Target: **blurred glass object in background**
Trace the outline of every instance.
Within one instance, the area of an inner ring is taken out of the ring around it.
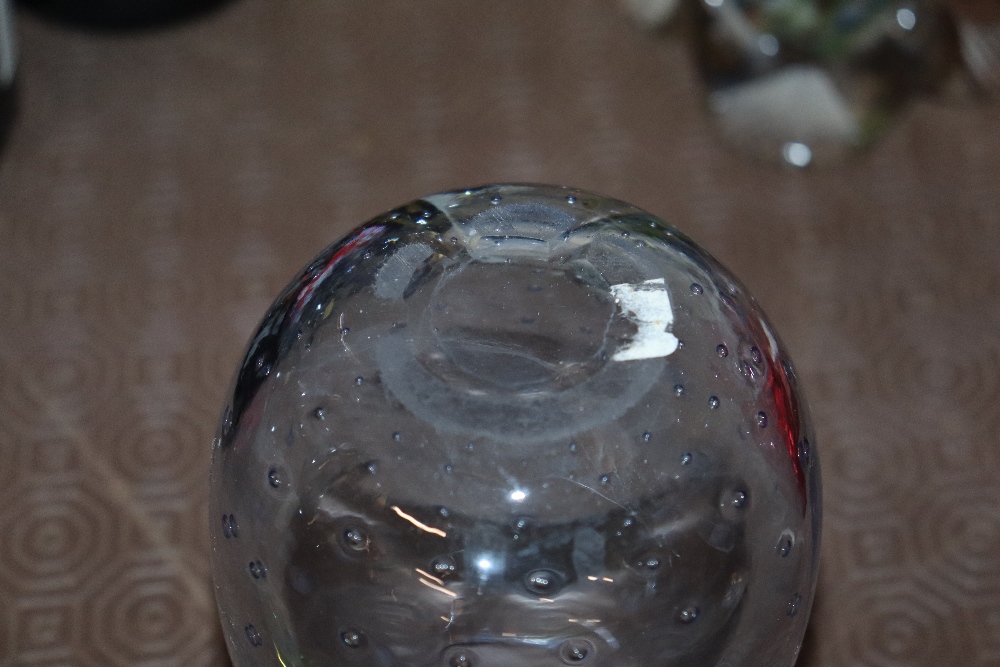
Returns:
[[[13,12],[9,0],[0,0],[0,149],[2,149],[14,117],[15,111],[15,83],[17,68],[17,46]]]
[[[665,27],[673,20],[681,6],[683,0],[620,0],[625,8],[639,24],[649,29],[657,29]]]
[[[885,0],[700,0],[701,10],[697,42],[698,57],[708,86],[708,103],[724,134],[734,143],[765,159],[780,159],[796,167],[841,160],[878,138],[905,103],[918,93],[931,90],[950,72],[952,61],[940,8],[925,0],[908,0],[902,3]]]
[[[948,6],[954,15],[959,42],[966,67],[974,80],[984,94],[994,98],[1000,95],[1000,0],[951,0]]]
[[[684,25],[706,82],[707,105],[728,141],[767,161],[780,161],[795,167],[841,162],[881,137],[908,103],[922,95],[969,97],[971,79],[981,92],[995,96],[1000,90],[1000,3],[996,0],[680,0],[623,0],[624,7],[641,26],[654,29]]]
[[[754,300],[727,270],[674,227],[630,205],[570,188],[495,186],[430,196],[377,217],[318,255],[274,303],[248,348],[214,444],[211,482],[212,558],[220,615],[235,666],[331,665],[439,667],[691,666],[791,667],[802,643],[816,580],[820,522],[819,470],[810,423],[788,354]]]

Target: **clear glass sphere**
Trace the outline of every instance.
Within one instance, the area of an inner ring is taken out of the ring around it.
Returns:
[[[378,217],[325,250],[278,297],[249,345],[214,445],[211,484],[213,568],[222,622],[236,667],[353,665],[422,667],[599,666],[790,666],[801,644],[815,583],[820,521],[819,475],[809,422],[788,356],[752,298],[715,260],[671,226],[628,204],[567,188],[501,185],[429,196]]]

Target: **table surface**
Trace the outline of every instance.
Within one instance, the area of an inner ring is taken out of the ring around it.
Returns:
[[[825,527],[818,598],[801,667],[883,666],[995,667],[1000,661],[1000,108],[927,101],[911,106],[877,147],[843,168],[798,172],[751,162],[721,144],[704,109],[699,81],[684,43],[635,31],[611,0],[522,2],[493,0],[287,2],[240,0],[194,22],[144,34],[92,34],[21,15],[20,115],[0,160],[0,666],[228,665],[210,587],[205,493],[210,444],[225,390],[250,332],[278,290],[322,247],[370,216],[426,193],[496,180],[568,183],[632,202],[680,226],[739,275],[764,306],[791,350],[812,406],[824,471]]]

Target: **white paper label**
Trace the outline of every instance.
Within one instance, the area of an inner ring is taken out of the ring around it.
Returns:
[[[611,290],[624,316],[636,324],[638,331],[632,340],[618,350],[611,358],[615,361],[623,361],[655,358],[668,356],[678,348],[678,340],[670,330],[673,323],[672,306],[663,277],[639,283],[625,283],[611,286]]]

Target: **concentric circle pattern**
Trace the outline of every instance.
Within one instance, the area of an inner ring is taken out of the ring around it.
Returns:
[[[117,429],[114,460],[117,472],[140,494],[171,493],[197,484],[203,477],[198,467],[207,464],[207,453],[205,443],[211,441],[210,431],[204,426],[200,411],[188,408],[174,415],[161,416],[153,421],[145,421],[137,415],[132,423],[123,428]]]
[[[393,204],[452,188],[506,180],[563,183],[632,202],[682,229],[735,272],[759,300],[796,361],[794,373],[808,397],[824,479],[824,529],[817,599],[798,667],[997,667],[1000,663],[1000,113],[994,105],[923,104],[900,116],[875,149],[840,169],[787,172],[746,161],[714,135],[691,56],[680,38],[635,32],[611,0],[354,1],[278,3],[267,0],[234,0],[191,22],[110,38],[18,13],[18,117],[0,151],[0,664],[4,667],[229,667],[209,578],[210,535],[223,529],[223,512],[207,513],[212,436],[244,344],[277,292],[316,250]],[[315,584],[304,571],[285,577],[251,541],[248,527],[289,498],[294,470],[279,460],[261,460],[254,482],[268,502],[224,511],[239,585],[307,591]],[[740,341],[686,339],[682,344],[711,358],[727,381],[768,383]],[[651,582],[679,567],[664,550],[645,544],[626,555],[629,582]],[[583,439],[565,445],[604,468],[587,483],[605,496],[621,490],[616,456]],[[730,408],[725,395],[678,380],[684,391],[669,396],[711,423]],[[327,393],[330,401],[373,401],[389,391],[372,377],[352,372]],[[239,620],[236,651],[267,652],[270,626],[259,618]],[[275,423],[289,449],[325,433],[337,447],[335,422],[312,418],[301,431]],[[533,570],[517,573],[515,584],[537,598],[575,584]],[[376,640],[340,626],[330,627],[331,649],[348,660]],[[469,439],[437,471],[441,486],[461,475],[484,439]],[[505,655],[463,645],[431,667],[471,660],[474,667],[504,664]],[[445,583],[464,576],[461,560],[429,555],[422,570]],[[605,639],[584,633],[549,653],[560,667]],[[705,604],[672,608],[679,629],[695,629],[708,619]],[[415,435],[374,422],[386,448],[420,447]],[[777,414],[758,426],[757,409],[746,412],[739,432],[752,441],[773,431]],[[754,594],[755,583],[733,572],[720,596],[732,602]],[[408,622],[440,618],[406,604],[374,611]],[[767,546],[778,563],[801,546],[777,530]],[[662,429],[639,428],[629,442],[662,447]],[[721,286],[683,286],[686,298],[708,300]],[[698,469],[697,451],[684,453],[677,470]],[[705,536],[724,548],[735,537],[722,531]],[[345,320],[345,344],[360,331]],[[339,540],[330,551],[355,555]],[[783,621],[793,601],[780,598]],[[560,313],[556,302],[537,318]]]
[[[87,620],[89,632],[94,641],[95,651],[109,664],[142,664],[146,662],[169,661],[184,665],[183,658],[196,653],[206,643],[214,629],[200,621],[207,610],[205,606],[206,598],[200,589],[206,582],[200,578],[191,578],[169,563],[135,561],[127,564],[107,587],[93,594],[87,602],[92,611]]]
[[[118,534],[110,504],[87,489],[74,487],[31,489],[25,484],[18,489],[21,493],[6,509],[0,521],[3,548],[0,552],[0,578],[8,588],[28,592],[39,591],[74,591],[86,586],[118,549]]]
[[[940,490],[924,508],[917,525],[921,558],[936,578],[934,585],[960,592],[969,600],[991,601],[1000,596],[1000,559],[996,558],[1000,550],[1000,514],[996,510],[1000,501],[1000,490],[995,488],[990,490],[947,488]]]
[[[862,597],[863,605],[858,608],[856,616],[842,632],[843,642],[855,664],[876,665],[888,667],[931,667],[937,664],[938,656],[961,654],[965,628],[954,613],[955,609],[948,601],[940,599],[902,580],[886,580],[872,587],[867,595]]]
[[[50,421],[81,420],[97,411],[110,396],[118,367],[105,356],[111,351],[92,342],[37,341],[7,350],[8,354],[16,353],[20,372],[5,374],[0,390],[8,418],[23,426],[30,426],[40,417],[47,417]]]

